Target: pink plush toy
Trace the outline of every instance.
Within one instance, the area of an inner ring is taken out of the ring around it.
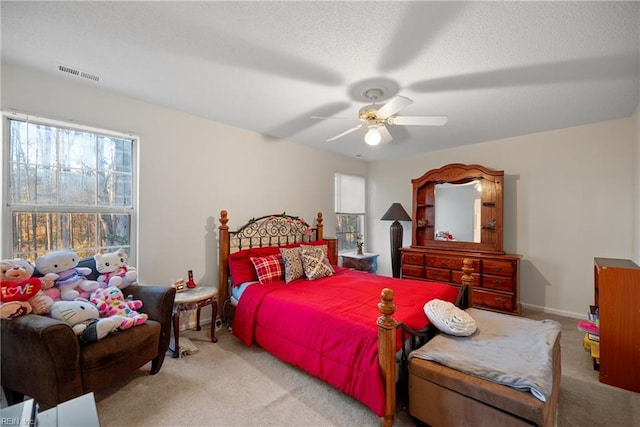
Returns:
[[[135,311],[142,307],[142,302],[138,300],[125,299],[121,290],[113,285],[109,287],[97,289],[92,294],[90,300],[97,308],[102,317],[109,317],[117,315],[125,317],[120,326],[120,329],[127,329],[144,323],[148,318],[147,314]]]

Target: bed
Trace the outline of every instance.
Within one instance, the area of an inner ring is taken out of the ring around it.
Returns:
[[[271,215],[251,219],[235,231],[229,231],[227,211],[221,211],[219,231],[220,242],[219,263],[220,278],[219,297],[222,307],[221,318],[231,324],[233,333],[247,345],[257,344],[283,361],[294,365],[361,401],[380,417],[382,425],[392,425],[395,408],[397,354],[405,354],[405,348],[421,344],[433,334],[423,308],[425,302],[436,298],[464,306],[469,294],[462,291],[470,285],[471,275],[462,288],[442,283],[390,278],[338,267],[335,240],[323,238],[322,214],[318,213],[313,228],[301,218],[285,214]],[[297,252],[302,260],[304,273],[301,277],[290,256]],[[278,255],[282,258],[280,272],[276,264]],[[326,264],[330,264],[331,274],[326,273]],[[465,267],[470,275],[470,263]]]

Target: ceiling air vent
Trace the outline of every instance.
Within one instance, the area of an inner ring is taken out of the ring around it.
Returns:
[[[71,75],[91,80],[98,82],[100,79],[100,77],[94,74],[89,73],[87,72],[81,71],[71,67],[63,65],[58,65],[58,70],[65,73],[71,74]]]

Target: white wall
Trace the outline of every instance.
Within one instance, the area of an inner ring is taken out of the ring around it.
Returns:
[[[192,269],[197,283],[218,286],[217,246],[219,213],[223,208],[229,211],[229,226],[233,229],[255,216],[285,212],[302,217],[312,224],[318,211],[324,212],[326,236],[335,235],[334,198],[334,171],[362,176],[366,175],[366,164],[361,161],[313,149],[281,140],[266,139],[259,134],[203,119],[103,90],[94,83],[79,83],[67,78],[51,76],[4,64],[2,68],[2,110],[13,109],[32,114],[111,130],[132,132],[140,137],[139,226],[137,265],[141,282],[147,284],[170,284],[174,278],[186,277],[187,270]],[[2,247],[3,258],[10,255],[10,249]]]
[[[77,82],[3,64],[1,109],[14,109],[28,113],[118,131],[129,131],[140,136],[140,220],[137,265],[142,283],[168,284],[191,268],[198,283],[217,285],[217,228],[220,209],[228,209],[232,228],[259,214],[286,212],[312,219],[317,211],[324,211],[326,235],[333,235],[333,173],[337,171],[368,177],[368,226],[367,251],[379,253],[379,274],[391,275],[388,222],[378,220],[393,202],[399,202],[411,213],[411,180],[430,170],[451,162],[474,163],[505,171],[505,251],[521,255],[521,301],[527,306],[544,307],[553,312],[581,316],[593,298],[593,256],[640,259],[639,201],[640,197],[640,127],[637,109],[633,117],[496,141],[369,164],[283,141],[269,140],[256,133],[195,117],[100,89],[98,85]],[[411,244],[411,223],[404,223],[404,245]],[[3,257],[10,251],[2,247]]]
[[[636,264],[640,265],[640,104],[632,117],[633,137],[633,147],[634,153],[633,158],[634,162],[633,167],[634,193],[634,203],[632,227],[633,235],[633,259]]]
[[[379,273],[390,275],[388,224],[378,220],[392,202],[400,202],[410,213],[412,200],[411,179],[419,177],[427,171],[451,163],[479,163],[494,170],[505,170],[504,189],[505,204],[504,217],[504,251],[521,255],[520,300],[524,305],[581,318],[593,300],[593,257],[631,258],[633,250],[632,224],[639,219],[634,213],[634,198],[639,199],[633,185],[639,174],[633,172],[633,121],[628,118],[489,142],[404,158],[376,162],[369,166],[371,229],[370,249],[380,253]],[[404,246],[410,245],[410,223],[404,223]]]

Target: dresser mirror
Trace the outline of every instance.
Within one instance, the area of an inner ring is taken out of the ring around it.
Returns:
[[[503,219],[503,197],[502,184],[504,172],[491,170],[480,165],[451,164],[429,171],[422,176],[413,180],[412,246],[457,250],[466,250],[484,252],[503,253],[502,223]]]
[[[434,227],[436,240],[451,240],[481,243],[481,180],[474,180],[463,184],[439,183],[435,185],[435,218]]]

